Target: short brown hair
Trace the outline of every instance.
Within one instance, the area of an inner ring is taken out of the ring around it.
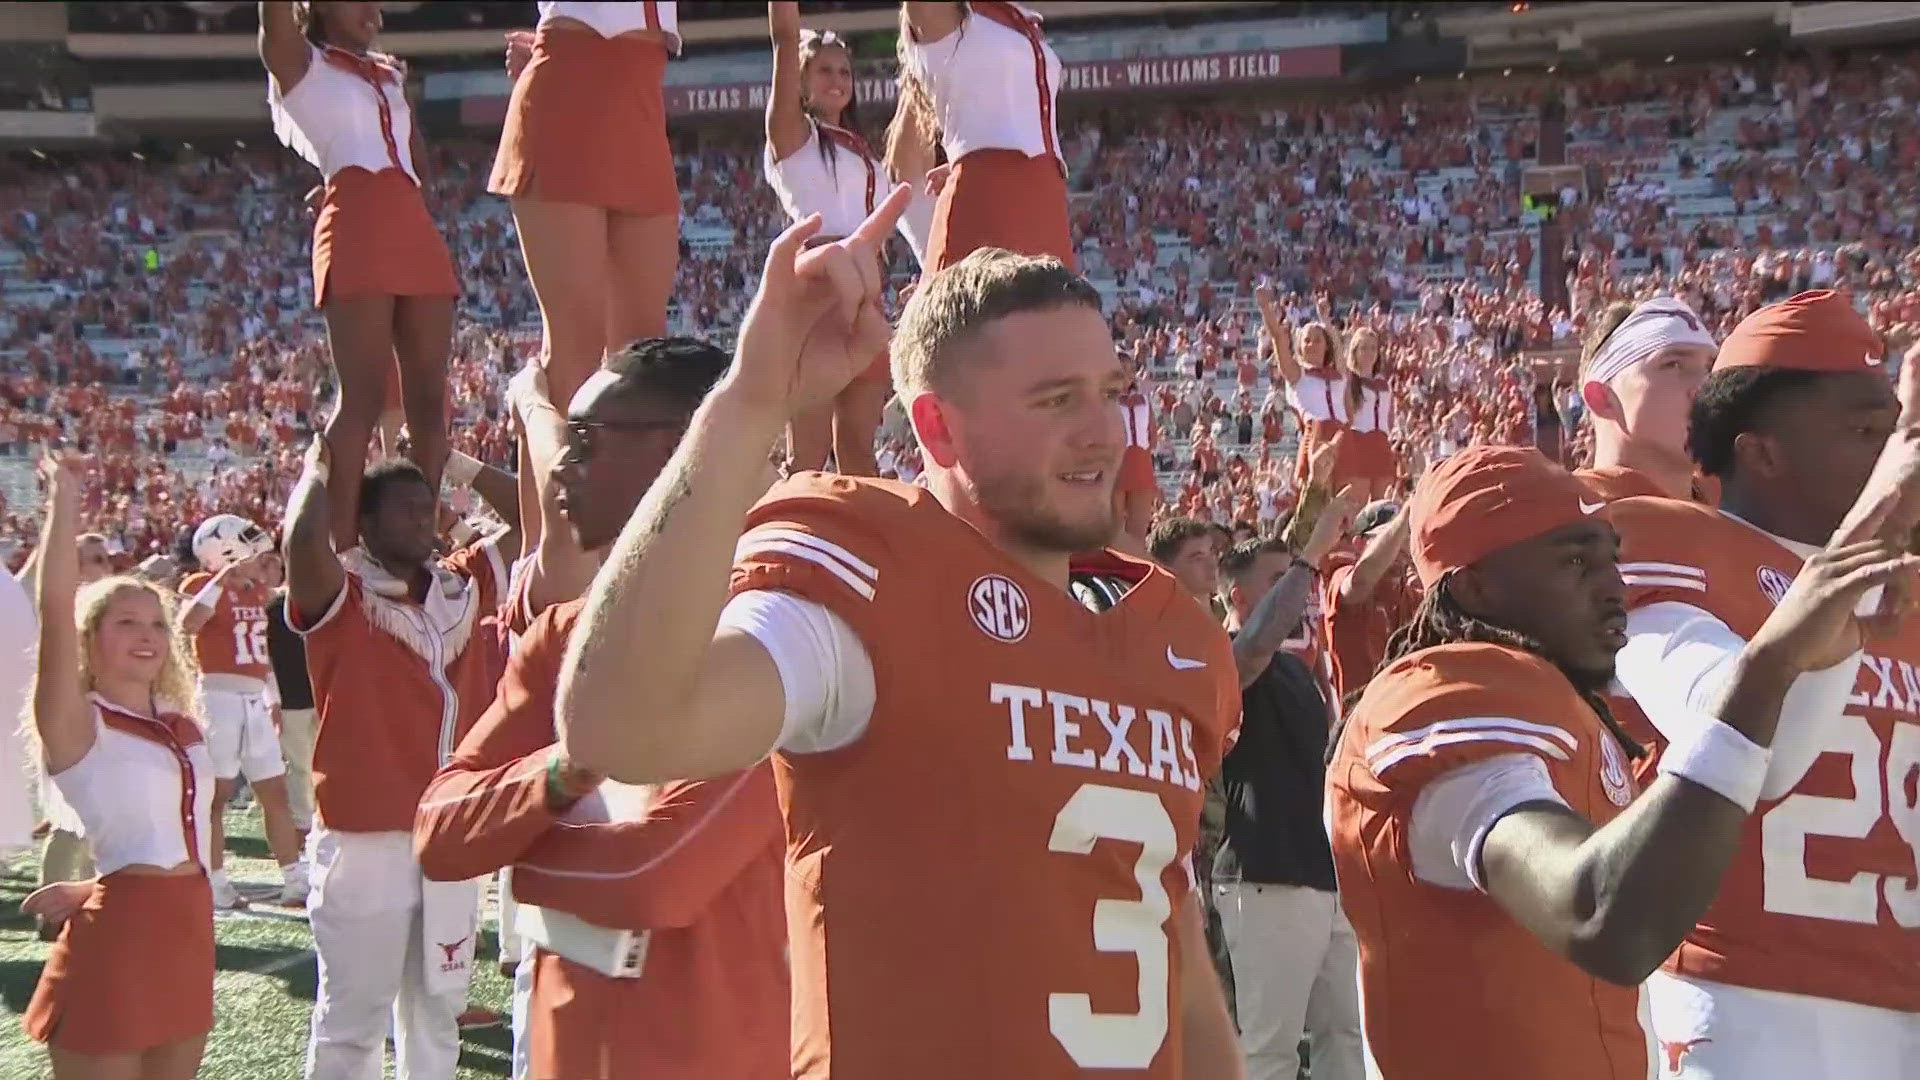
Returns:
[[[1596,355],[1609,337],[1636,309],[1637,305],[1628,301],[1615,301],[1602,310],[1589,326],[1582,347],[1580,357],[1580,375],[1583,382]]]
[[[1280,554],[1295,557],[1291,548],[1278,536],[1256,537],[1236,545],[1224,553],[1219,562],[1220,571],[1236,579],[1252,569],[1261,554]]]
[[[1214,528],[1210,523],[1189,517],[1171,517],[1162,520],[1153,526],[1148,537],[1148,548],[1153,559],[1164,566],[1174,558],[1186,542],[1195,539],[1206,539],[1211,541]]]
[[[892,381],[905,393],[923,392],[942,384],[952,349],[996,320],[1015,314],[1077,305],[1101,312],[1101,297],[1092,285],[1054,256],[1023,256],[1000,248],[982,248],[924,280],[906,307],[891,342]]]

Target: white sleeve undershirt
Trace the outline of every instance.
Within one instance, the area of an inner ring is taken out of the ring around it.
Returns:
[[[1567,805],[1554,787],[1544,762],[1532,753],[1503,754],[1459,766],[1427,782],[1416,798],[1409,824],[1409,844],[1413,874],[1421,880],[1446,889],[1485,891],[1480,863],[1482,846],[1496,821],[1523,804],[1547,802]]]
[[[1747,642],[1717,617],[1696,606],[1677,601],[1662,601],[1631,611],[1628,618],[1628,642],[1616,657],[1616,678],[1652,723],[1670,742],[1680,742],[1682,734],[1716,719],[1730,680]],[[1761,799],[1782,797],[1797,784],[1822,751],[1827,718],[1839,716],[1852,693],[1864,653],[1857,652],[1833,667],[1798,676],[1783,701]]]
[[[768,651],[779,673],[784,691],[785,707],[777,749],[798,753],[815,753],[844,748],[865,734],[877,697],[872,658],[857,633],[843,618],[821,604],[791,593],[757,589],[733,596],[721,613],[718,627],[748,633]]]

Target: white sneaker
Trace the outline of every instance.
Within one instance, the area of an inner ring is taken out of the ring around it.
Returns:
[[[216,870],[209,875],[213,899],[213,906],[216,911],[231,911],[246,910],[248,903],[233,886],[224,870]]]
[[[283,906],[305,908],[310,889],[307,863],[297,862],[283,867],[283,885],[276,902]]]

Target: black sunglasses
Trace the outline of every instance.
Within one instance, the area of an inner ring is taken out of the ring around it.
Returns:
[[[603,429],[616,431],[641,432],[656,430],[680,429],[685,426],[685,421],[679,420],[620,421],[570,420],[566,424],[567,436],[567,453],[574,461],[583,462],[590,458],[595,451],[598,437],[597,432]]]

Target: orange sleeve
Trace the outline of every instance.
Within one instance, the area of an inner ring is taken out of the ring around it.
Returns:
[[[429,782],[414,818],[414,848],[427,878],[455,882],[476,877],[512,863],[556,820],[545,801],[546,771],[556,740],[553,718],[558,675],[577,604],[551,609],[534,622],[508,661],[493,701],[460,743],[451,761]]]
[[[1565,677],[1540,658],[1493,645],[1467,644],[1428,649],[1397,662],[1377,677],[1355,712],[1347,746],[1384,789],[1411,797],[1429,781],[1458,767],[1499,755],[1528,752],[1542,758],[1554,777],[1580,753],[1581,734],[1592,726],[1575,711],[1587,709]]]
[[[514,896],[523,902],[548,905],[564,893],[566,910],[596,925],[633,930],[691,926],[709,908],[715,896],[755,860],[781,845],[784,831],[770,764],[763,761],[750,769],[702,781],[672,781],[658,787],[642,821],[587,825],[564,824],[546,832],[513,867]],[[581,880],[592,880],[593,889],[579,889]]]

